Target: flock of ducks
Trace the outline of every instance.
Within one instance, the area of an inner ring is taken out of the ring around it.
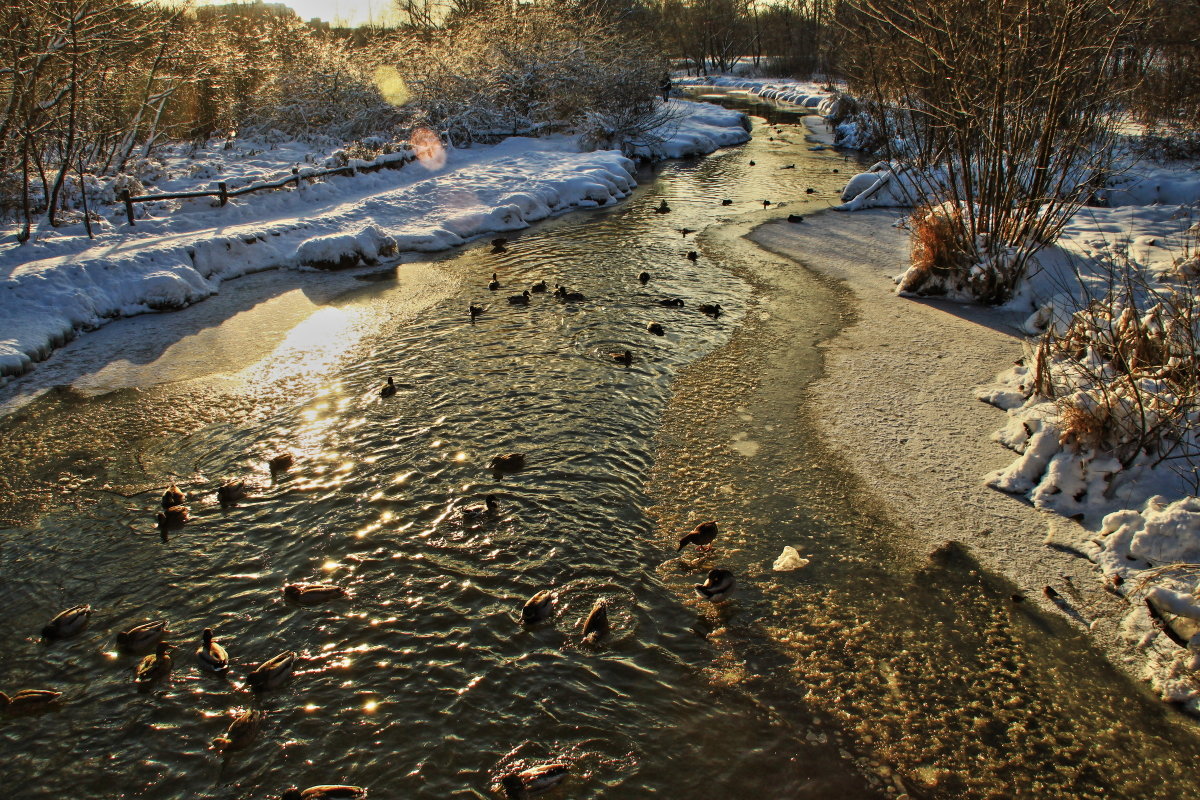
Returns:
[[[116,633],[118,648],[131,655],[153,650],[141,660],[134,671],[134,685],[144,692],[168,677],[175,663],[170,652],[176,648],[164,640],[171,632],[165,620],[153,620]],[[570,772],[570,764],[553,761],[501,776],[501,786],[509,798],[521,798],[544,791],[561,783]],[[267,715],[259,708],[247,708],[234,715],[226,731],[212,741],[215,749],[224,753],[243,749],[254,743]],[[289,650],[266,660],[246,673],[247,685],[256,694],[276,689],[286,684],[296,668],[297,654]],[[10,714],[32,713],[61,705],[63,693],[46,689],[24,689],[10,696],[0,691],[0,708]],[[91,605],[77,605],[59,613],[40,630],[43,638],[50,642],[73,637],[87,628],[92,614]],[[224,677],[231,666],[228,652],[216,639],[211,628],[203,628],[195,655],[197,665],[203,670]],[[300,605],[313,605],[349,596],[342,586],[320,583],[288,583],[283,588],[284,598]],[[165,536],[167,530],[184,525],[189,519],[186,494],[172,482],[163,494],[156,519]],[[282,793],[281,800],[358,800],[367,796],[363,787],[343,785],[319,785],[302,790],[293,786]],[[529,597],[520,610],[520,622],[528,627],[553,619],[557,595],[546,588]],[[611,631],[607,599],[597,600],[582,624],[581,643],[596,646]],[[717,603],[730,595],[736,584],[732,571],[715,568],[708,571],[705,582],[694,584],[696,596]],[[679,539],[677,552],[691,545],[698,551],[710,551],[719,531],[716,521],[704,521]],[[484,521],[495,516],[499,500],[488,494],[482,504],[458,509],[463,521]],[[249,494],[245,480],[224,482],[215,492],[221,504],[235,503]],[[522,452],[494,456],[489,465],[496,473],[524,469],[526,458]],[[508,299],[511,305],[528,305],[532,294],[548,293],[544,279]],[[267,460],[272,474],[290,469],[295,459],[286,451]],[[586,296],[557,284],[552,295],[563,302],[584,302]],[[384,398],[395,396],[398,387],[390,376],[378,392]],[[629,365],[634,360],[631,351],[608,354],[614,362]],[[720,304],[700,304],[699,311],[715,318],[722,314]],[[665,298],[658,301],[664,307],[684,307],[682,298]],[[506,252],[507,239],[493,239],[493,254]],[[663,325],[654,321],[647,326],[650,334],[665,336]],[[472,302],[468,310],[472,321],[487,309]],[[487,289],[496,291],[502,288],[497,273],[493,273]],[[655,212],[668,214],[671,210],[664,199]],[[643,286],[652,279],[646,271],[637,276]],[[692,249],[685,256],[694,263],[700,256]],[[684,237],[694,231],[683,228]]]

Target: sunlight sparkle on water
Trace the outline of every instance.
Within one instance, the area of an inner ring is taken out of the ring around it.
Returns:
[[[262,379],[266,381],[276,381],[301,375],[311,375],[327,370],[340,355],[359,338],[353,330],[357,317],[355,312],[342,308],[325,307],[318,310],[291,330],[286,337],[263,362],[265,369]]]
[[[377,709],[378,705],[378,700],[372,699],[365,702],[363,706],[363,711],[367,713],[373,713]]]

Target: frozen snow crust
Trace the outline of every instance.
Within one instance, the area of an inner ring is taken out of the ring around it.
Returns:
[[[574,137],[510,138],[494,146],[457,149],[447,146],[428,148],[419,160],[399,168],[233,198],[222,208],[211,199],[167,200],[136,206],[140,218],[129,228],[120,203],[101,208],[104,218],[93,222],[97,238],[88,240],[82,223],[38,230],[29,244],[18,244],[11,234],[0,240],[0,381],[22,373],[73,337],[119,317],[184,307],[217,293],[223,280],[273,268],[332,269],[379,263],[405,252],[443,250],[491,233],[521,229],[538,220],[575,209],[610,205],[630,195],[636,185],[634,162],[617,151],[580,152]],[[293,166],[324,163],[328,150],[294,141],[219,143],[201,153],[168,152],[160,159],[139,165],[138,178],[152,191],[208,190],[213,180],[225,180],[232,187],[288,175]],[[749,140],[744,115],[708,104],[671,100],[676,117],[651,156],[670,157],[704,153]],[[347,161],[341,152],[329,156],[339,164]]]

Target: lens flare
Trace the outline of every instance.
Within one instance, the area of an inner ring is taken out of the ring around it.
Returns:
[[[416,128],[410,136],[410,143],[419,163],[431,171],[439,169],[446,164],[446,152],[436,132],[426,128]]]
[[[381,66],[375,70],[373,77],[376,86],[385,101],[395,106],[404,106],[410,98],[410,93],[406,83],[396,68],[389,66]]]

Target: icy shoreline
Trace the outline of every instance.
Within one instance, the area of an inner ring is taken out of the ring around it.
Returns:
[[[158,217],[138,220],[134,229],[102,222],[97,239],[88,241],[81,224],[44,232],[30,244],[0,243],[0,383],[25,372],[79,334],[121,317],[185,307],[218,293],[221,281],[275,268],[310,268],[314,265],[393,262],[400,253],[441,251],[490,234],[522,229],[539,220],[578,209],[613,204],[629,196],[636,185],[636,164],[616,150],[580,153],[573,137],[559,136],[540,139],[513,137],[494,146],[441,150],[399,171],[384,171],[231,202],[221,209],[198,204],[163,209]],[[742,114],[708,104],[672,100],[679,116],[653,155],[664,158],[704,154],[749,140]],[[197,183],[212,176],[195,170]]]

